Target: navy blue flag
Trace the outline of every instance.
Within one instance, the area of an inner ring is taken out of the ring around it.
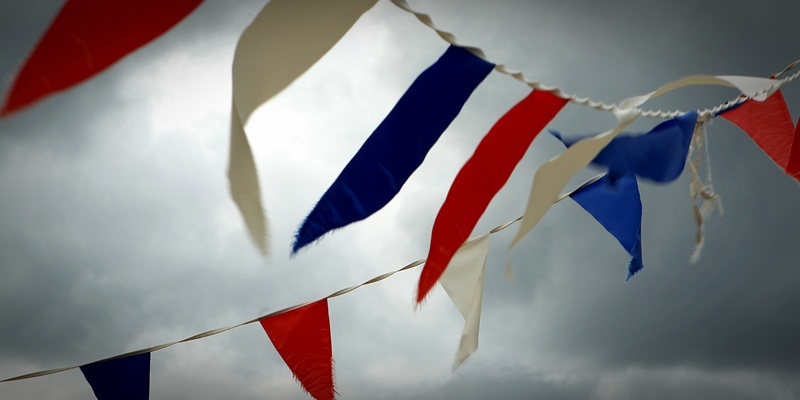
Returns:
[[[631,256],[627,271],[626,281],[643,268],[642,259],[641,232],[642,206],[636,178],[630,173],[617,178],[611,175],[607,175],[591,184],[575,191],[569,196],[590,214],[610,233],[617,239],[622,246]]]
[[[418,168],[431,148],[459,112],[473,91],[494,68],[494,64],[485,61],[463,48],[451,45],[437,61],[417,77],[392,110],[357,152],[306,218],[296,233],[292,253],[320,238],[328,232],[366,218],[385,206],[399,191],[413,172]]]
[[[150,366],[151,353],[144,353],[138,355],[98,362],[81,366],[80,368],[98,400],[149,400]]]

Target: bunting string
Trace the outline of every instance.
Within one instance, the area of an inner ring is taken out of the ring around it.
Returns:
[[[695,129],[689,149],[689,160],[688,165],[691,172],[691,179],[689,187],[692,199],[693,215],[696,225],[695,248],[689,262],[695,263],[699,261],[704,244],[704,230],[705,222],[716,208],[721,216],[723,212],[722,199],[714,190],[712,179],[709,151],[705,125],[710,121],[698,120]],[[701,179],[699,172],[703,156],[705,151],[705,163],[707,168],[705,184]]]
[[[512,69],[504,64],[489,60],[484,51],[480,47],[461,45],[454,34],[443,30],[437,27],[429,15],[415,10],[404,0],[389,0],[395,5],[401,9],[413,15],[426,26],[435,31],[437,35],[449,44],[462,47],[488,62],[495,64],[495,70],[511,77],[527,85],[533,89],[552,92],[557,96],[565,99],[572,103],[589,107],[600,111],[611,112],[616,108],[626,108],[624,102],[619,104],[613,103],[606,103],[594,100],[588,97],[582,97],[575,94],[568,94],[558,87],[544,84],[538,81],[528,79],[521,71]],[[759,97],[764,92],[758,92],[745,95],[710,108],[698,111],[699,116],[708,115],[714,116],[749,99]],[[686,111],[676,110],[636,110],[637,116],[666,119],[682,115]],[[800,76],[800,70],[787,77],[775,81],[776,88],[791,81]],[[790,64],[779,73],[772,75],[776,78],[800,65],[800,59]],[[774,88],[770,88],[766,91],[770,93]]]
[[[418,259],[398,269],[374,277],[359,284],[338,290],[317,300],[300,303],[280,309],[234,325],[209,330],[184,339],[137,350],[74,366],[46,370],[25,374],[2,380],[0,382],[8,382],[29,379],[58,373],[78,368],[85,365],[99,363],[158,351],[178,344],[202,339],[257,322],[310,305],[320,300],[338,297],[368,285],[382,281],[400,272],[415,268],[425,263],[426,259]],[[491,235],[499,232],[522,220],[522,215],[515,219],[496,226],[484,234],[469,240],[461,247],[466,246],[487,235]],[[607,174],[600,174],[583,183],[570,192],[562,194],[555,199],[555,204],[571,196],[573,192],[577,191],[595,182]]]
[[[800,60],[797,60],[791,63],[780,72],[773,74],[774,79],[775,78],[780,78],[780,76],[790,71],[800,65]]]

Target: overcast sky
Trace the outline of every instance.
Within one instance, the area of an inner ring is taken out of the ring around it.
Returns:
[[[492,124],[530,89],[507,76],[491,72],[395,200],[372,217],[332,234],[290,259],[291,235],[335,177],[418,74],[437,59],[448,46],[436,34],[387,0],[380,0],[318,64],[257,112],[248,127],[270,225],[271,255],[264,259],[252,244],[228,191],[226,176],[230,95],[230,67],[237,38],[266,1],[207,1],[171,31],[89,81],[0,122],[0,379],[45,369],[72,366],[234,324],[297,303],[314,300],[425,256],[434,218],[455,175]],[[419,268],[329,301],[337,390],[344,399],[523,399],[800,399],[800,248],[796,234],[800,186],[785,174],[739,129],[719,117],[708,128],[714,183],[723,200],[725,215],[710,218],[702,260],[690,264],[695,232],[687,173],[671,185],[642,184],[644,270],[626,283],[627,252],[586,213],[570,200],[559,203],[509,255],[515,267],[515,280],[504,280],[505,252],[517,226],[493,235],[487,268],[479,351],[454,374],[450,369],[464,323],[440,287],[417,312],[412,305]],[[483,48],[489,58],[569,92],[613,103],[689,74],[769,76],[800,57],[797,1],[625,1],[612,2],[482,1],[409,2],[463,42]],[[205,339],[159,351],[152,355],[151,399],[305,399],[303,392],[257,323]],[[0,93],[6,93],[15,73],[63,1],[0,2]],[[522,214],[536,167],[563,150],[557,140],[542,134],[489,207],[473,236]],[[91,399],[91,389],[77,369],[40,378],[0,384],[0,399]],[[612,115],[569,104],[550,125],[567,135],[606,130],[615,125]],[[738,95],[736,91],[689,88],[659,98],[653,106],[687,110],[715,105]],[[795,120],[800,113],[800,88],[793,82],[783,89]],[[661,120],[641,120],[633,127],[645,131]],[[584,170],[570,186],[596,173]]]

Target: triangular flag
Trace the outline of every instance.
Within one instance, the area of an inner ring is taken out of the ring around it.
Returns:
[[[30,105],[53,93],[66,89],[83,81],[104,70],[126,55],[161,35],[179,22],[199,5],[202,0],[147,0],[125,1],[89,0],[67,0],[25,63],[15,80],[2,108],[0,115],[6,115]]]
[[[697,112],[693,111],[660,123],[647,133],[635,135],[622,133],[614,139],[592,160],[592,164],[606,166],[609,174],[615,177],[631,174],[658,182],[665,183],[677,179],[683,171],[692,137],[697,120]],[[555,131],[550,132],[569,147],[586,137],[571,138],[564,138]]]
[[[464,318],[465,324],[453,366],[454,371],[473,354],[478,347],[478,341],[484,282],[485,267],[489,246],[489,233],[463,245],[453,257],[448,268],[441,277],[440,282],[443,287]]]
[[[776,164],[790,176],[800,181],[800,120],[797,124],[793,123],[791,115],[780,90],[762,101],[748,100],[731,109],[722,112],[720,116],[732,122],[747,133],[751,138]]]
[[[577,189],[569,196],[590,214],[610,233],[617,239],[622,246],[632,257],[628,265],[626,281],[643,268],[642,261],[641,234],[642,207],[636,178],[631,173],[617,178],[608,175],[584,187]]]
[[[386,205],[399,191],[413,172],[418,168],[431,148],[456,116],[474,90],[495,66],[464,48],[452,45],[435,63],[419,75],[388,115],[362,146],[322,197],[297,231],[293,245],[293,253],[318,239],[328,232],[366,218]]]
[[[478,145],[474,153],[458,173],[438,214],[434,223],[428,256],[420,278],[417,294],[417,303],[422,300],[445,270],[452,256],[467,239],[494,196],[505,184],[534,139],[566,104],[568,100],[556,96],[550,91],[534,90],[498,120]]]
[[[301,385],[314,399],[334,399],[335,393],[333,378],[333,358],[327,298],[296,309],[263,319],[260,322],[276,349]]]
[[[374,5],[377,0],[271,0],[242,34],[236,46],[232,69],[233,100],[231,120],[231,145],[228,172],[231,194],[242,215],[251,237],[263,255],[267,253],[267,222],[261,203],[261,194],[253,155],[244,128],[254,110],[281,91],[313,65],[336,44],[353,25],[361,15]]]
[[[84,365],[80,368],[98,400],[145,400],[149,399],[150,369],[151,352]]]

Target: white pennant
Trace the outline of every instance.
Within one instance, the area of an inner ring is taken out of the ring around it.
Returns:
[[[489,234],[485,234],[466,243],[457,251],[439,281],[464,318],[465,324],[453,367],[454,371],[474,353],[478,346],[478,341],[486,259],[488,254],[489,242]]]

